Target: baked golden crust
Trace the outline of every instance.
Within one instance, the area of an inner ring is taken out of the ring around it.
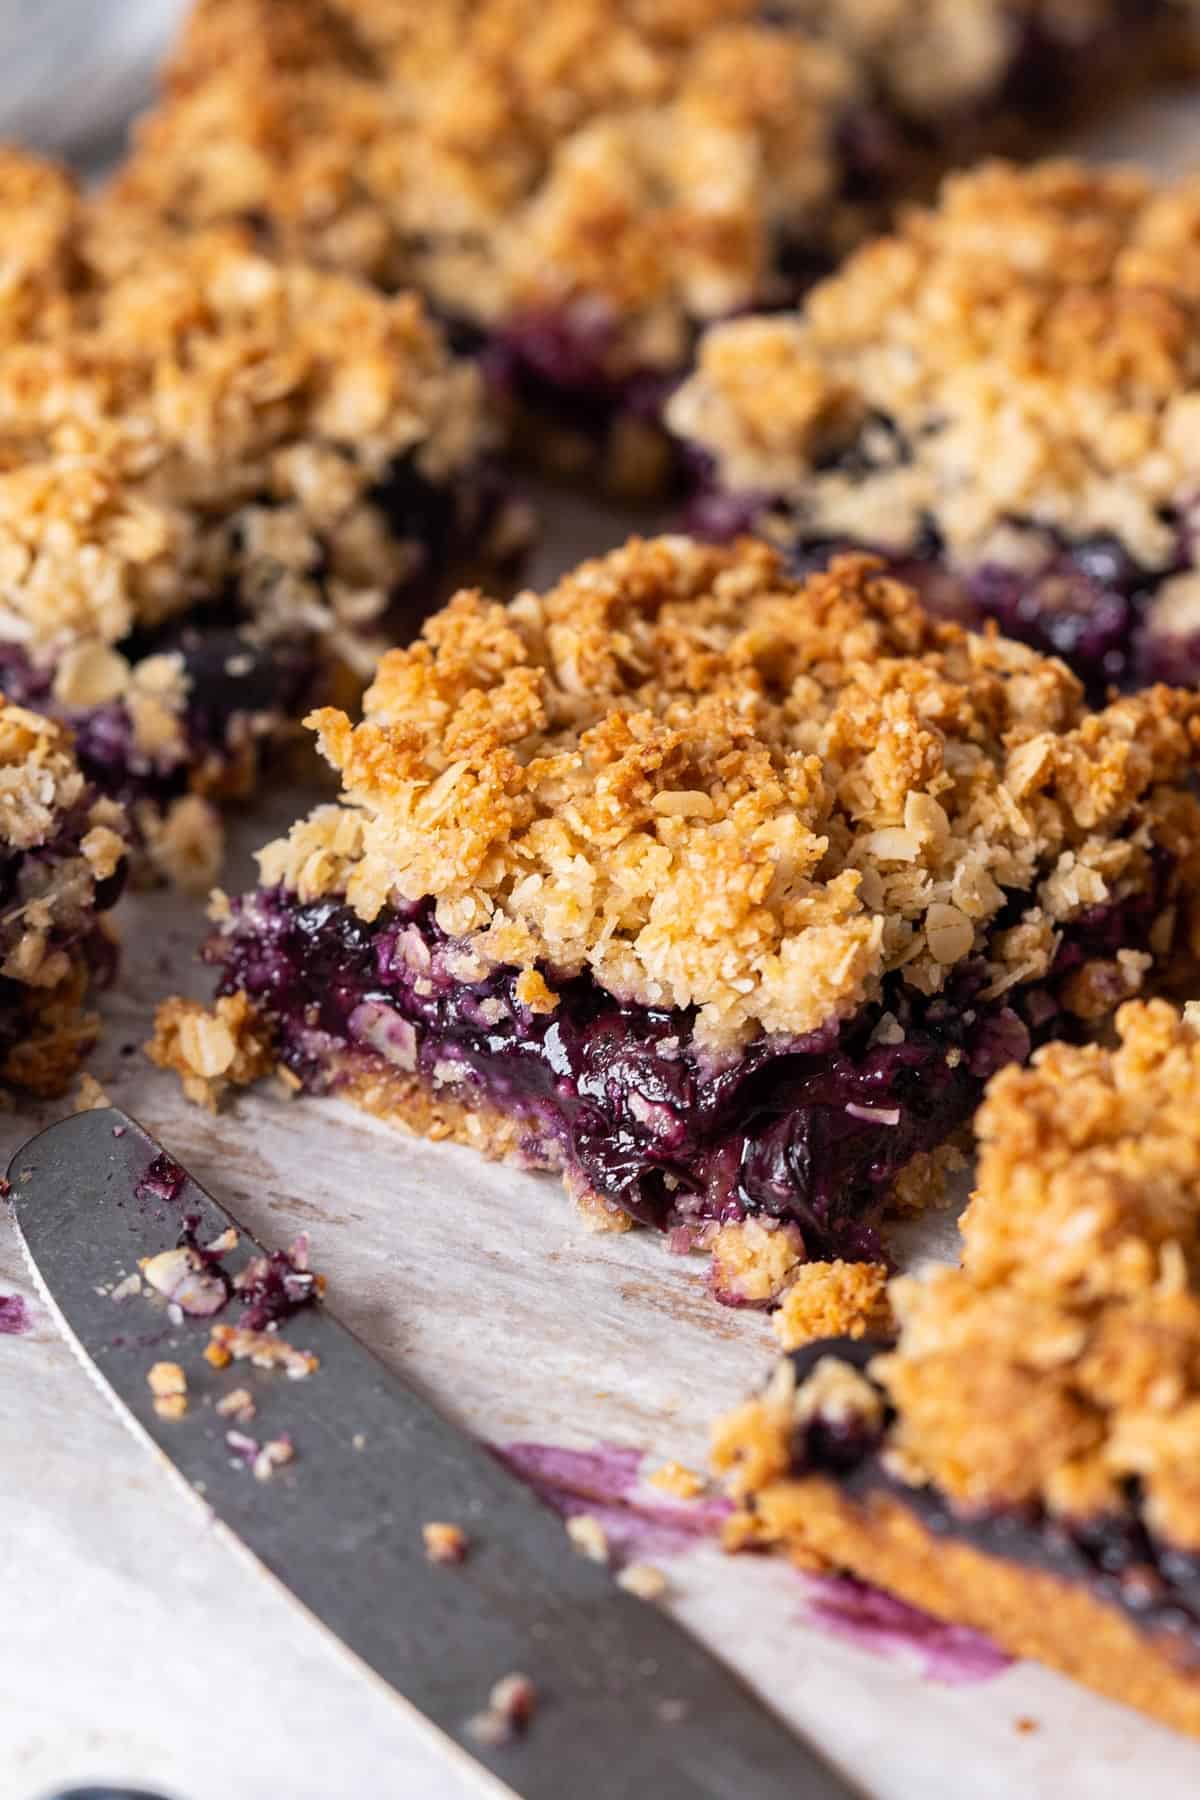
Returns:
[[[1185,866],[1196,809],[1180,783],[1192,760],[1200,700],[1162,687],[1089,715],[1066,668],[1008,641],[931,623],[910,592],[866,558],[844,558],[803,586],[759,543],[717,548],[666,538],[632,543],[575,571],[544,597],[525,592],[507,610],[465,593],[428,623],[421,642],[383,658],[360,726],[330,708],[312,716],[326,755],[343,777],[343,805],[320,809],[261,854],[263,877],[309,899],[338,892],[367,920],[390,901],[435,898],[438,924],[480,963],[589,973],[613,995],[651,1006],[697,1007],[697,1040],[720,1054],[757,1032],[803,1035],[878,998],[883,975],[898,968],[915,991],[938,993],[957,964],[984,957],[989,999],[1047,972],[1063,925],[1087,909],[1145,889],[1151,848],[1166,831]],[[1011,929],[991,929],[1014,891],[1028,895],[1028,911]],[[1136,989],[1146,964],[1135,956],[1119,972]]]
[[[761,1497],[762,1514],[749,1524],[749,1544],[772,1541],[788,1545],[803,1568],[815,1564],[851,1569],[862,1579],[935,1616],[980,1630],[1013,1656],[1041,1661],[1099,1692],[1182,1731],[1200,1736],[1200,1683],[1178,1639],[1168,1631],[1144,1630],[1081,1585],[1046,1571],[1025,1567],[929,1531],[902,1503],[877,1494],[858,1504],[828,1480],[814,1479],[774,1483]]]
[[[516,312],[587,301],[611,327],[610,370],[676,366],[687,352],[690,321],[717,316],[768,292],[777,232],[785,228],[818,247],[837,239],[843,226],[837,129],[861,89],[854,70],[836,48],[761,24],[751,0],[478,0],[431,8],[403,0],[200,0],[169,71],[165,100],[146,122],[113,194],[113,205],[190,223],[254,216],[289,248],[390,285],[412,280],[445,308],[488,327]]]
[[[716,457],[722,485],[794,501],[803,529],[904,550],[932,519],[951,563],[1022,562],[1017,525],[1078,537],[1112,532],[1147,570],[1168,568],[1178,548],[1174,514],[1195,502],[1195,438],[1200,416],[1200,180],[1164,186],[1137,172],[1050,161],[1025,171],[997,162],[947,180],[936,209],[910,211],[896,231],[859,251],[792,316],[750,318],[715,327],[701,345],[697,371],[674,398],[668,415],[675,430]],[[1193,575],[1167,583],[1160,604],[1181,615],[1198,600]],[[851,470],[837,467],[837,455],[855,443],[863,452]]]

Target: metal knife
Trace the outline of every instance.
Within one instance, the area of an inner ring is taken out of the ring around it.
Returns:
[[[16,1153],[9,1167],[12,1203],[36,1282],[68,1339],[125,1417],[225,1526],[338,1639],[448,1737],[524,1800],[633,1800],[842,1800],[853,1791],[663,1611],[620,1590],[604,1568],[577,1553],[559,1522],[525,1487],[370,1352],[322,1303],[297,1314],[280,1328],[288,1343],[319,1358],[318,1371],[302,1381],[244,1362],[220,1371],[203,1357],[213,1319],[175,1315],[138,1297],[115,1302],[112,1291],[148,1257],[177,1245],[185,1222],[199,1244],[234,1228],[240,1247],[224,1259],[230,1274],[262,1247],[181,1169],[174,1199],[162,1198],[162,1180],[142,1184],[163,1149],[131,1116],[110,1108],[76,1114],[42,1132]],[[292,1438],[296,1458],[262,1482],[231,1452],[215,1402],[235,1386],[251,1389],[256,1437]],[[496,1682],[517,1670],[532,1679],[538,1702],[529,1727],[505,1743],[480,1742],[476,1720]],[[178,1362],[187,1374],[188,1411],[176,1420],[158,1415],[147,1377],[154,1361]],[[428,1521],[457,1522],[471,1540],[467,1559],[452,1568],[429,1562],[421,1530]]]

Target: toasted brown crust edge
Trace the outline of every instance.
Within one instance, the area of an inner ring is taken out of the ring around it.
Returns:
[[[489,1160],[516,1164],[521,1167],[548,1170],[560,1165],[528,1156],[520,1147],[529,1137],[530,1127],[517,1118],[473,1099],[470,1105],[432,1087],[420,1076],[386,1068],[374,1069],[347,1069],[340,1072],[330,1090],[331,1096],[348,1100],[386,1123],[433,1141],[449,1141],[467,1146]]]
[[[1200,1736],[1200,1659],[1188,1668],[1185,1647],[1163,1632],[1142,1631],[1119,1611],[1068,1579],[991,1555],[975,1546],[931,1533],[902,1501],[880,1493],[855,1501],[826,1478],[811,1477],[771,1482],[754,1497],[759,1541],[780,1542],[810,1567],[815,1555],[945,1621],[978,1629],[1015,1657],[1036,1660],[1109,1697],[1190,1735]]]

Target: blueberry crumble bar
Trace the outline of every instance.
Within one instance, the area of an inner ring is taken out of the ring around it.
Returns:
[[[118,898],[124,873],[125,843],[118,809],[86,780],[72,751],[69,734],[59,724],[0,698],[0,1079],[40,1095],[60,1094],[96,1037],[97,1019],[83,1010],[91,988],[113,974],[116,951],[101,916]]]
[[[276,1067],[293,1087],[343,1093],[381,1116],[531,1167],[557,1168],[593,1223],[657,1225],[677,1248],[711,1249],[721,1298],[766,1303],[808,1257],[877,1258],[885,1205],[916,1206],[937,1183],[948,1140],[970,1117],[987,1076],[1049,1034],[1097,1020],[1191,950],[1184,887],[1195,880],[1200,811],[1187,785],[1200,723],[1200,697],[1159,687],[1089,714],[1067,668],[1018,644],[932,621],[909,590],[867,557],[843,557],[802,584],[762,542],[713,547],[681,537],[636,541],[505,608],[465,592],[428,623],[419,643],[383,658],[360,725],[331,708],[312,717],[344,791],[261,852],[261,887],[218,907],[207,959],[220,970],[216,1013],[174,1000],[161,1009],[152,1056],[181,1072],[194,1098]]]
[[[391,286],[412,282],[471,347],[512,415],[516,434],[559,468],[600,467],[617,489],[652,491],[665,474],[658,416],[667,384],[687,365],[696,326],[751,305],[786,301],[881,217],[897,164],[886,115],[868,103],[865,85],[845,55],[745,0],[461,0],[432,7],[409,0],[200,0],[167,72],[164,100],[142,125],[109,203],[176,223],[248,220],[267,242]]]
[[[937,209],[910,211],[896,232],[860,250],[794,314],[752,317],[718,326],[702,342],[697,369],[671,402],[670,423],[697,450],[703,474],[691,517],[696,529],[719,536],[755,523],[786,544],[801,567],[846,544],[875,548],[941,612],[972,622],[993,617],[1005,633],[1065,657],[1097,699],[1113,684],[1200,681],[1200,585],[1196,441],[1200,423],[1200,181],[1158,186],[1140,173],[1054,162],[1025,171],[995,163],[947,180]]]
[[[1200,1022],[1158,1000],[1121,1009],[1117,1049],[1050,1044],[1026,1068],[997,1075],[980,1114],[979,1188],[962,1222],[962,1266],[891,1283],[899,1334],[892,1345],[838,1338],[809,1346],[781,1364],[765,1393],[717,1426],[715,1455],[747,1506],[735,1536],[836,1564],[941,1617],[985,1630],[1010,1652],[1039,1659],[1182,1730],[1200,1731]]]
[[[270,261],[229,228],[162,243],[108,230],[48,166],[12,154],[0,160],[0,196],[15,247],[14,283],[0,295],[0,686],[11,698],[69,723],[85,773],[129,808],[150,855],[170,873],[210,880],[220,841],[210,800],[252,788],[263,749],[287,737],[311,704],[361,686],[385,645],[411,633],[445,573],[501,548],[510,512],[489,469],[490,431],[477,370],[452,354],[416,296],[386,297],[360,281],[302,263]]]

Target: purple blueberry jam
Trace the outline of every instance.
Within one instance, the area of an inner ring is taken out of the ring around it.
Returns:
[[[895,1415],[882,1391],[884,1416],[873,1423],[844,1417],[835,1422],[818,1416],[797,1429],[790,1449],[795,1473],[825,1474],[854,1500],[880,1493],[905,1505],[931,1534],[972,1545],[985,1553],[1086,1585],[1096,1598],[1119,1608],[1142,1631],[1169,1634],[1184,1661],[1200,1666],[1200,1557],[1156,1538],[1147,1525],[1140,1485],[1135,1479],[1126,1483],[1120,1512],[1072,1519],[1051,1515],[1038,1505],[968,1512],[934,1486],[912,1487],[889,1476],[879,1453]],[[837,1338],[808,1345],[791,1355],[798,1385],[804,1381],[821,1359],[831,1356],[864,1372],[872,1358],[891,1346],[887,1343]]]
[[[694,1040],[695,1013],[622,1005],[587,977],[546,978],[561,998],[553,1013],[534,1012],[518,998],[518,970],[504,967],[462,976],[462,948],[440,932],[428,903],[365,923],[337,899],[301,904],[283,889],[268,889],[235,902],[231,921],[205,952],[221,969],[220,992],[244,991],[275,1027],[277,1055],[308,1089],[329,1088],[366,1066],[387,1066],[461,1091],[524,1123],[524,1155],[532,1166],[565,1166],[585,1184],[616,1200],[634,1219],[663,1229],[763,1215],[798,1224],[809,1255],[879,1256],[878,1225],[892,1182],[916,1154],[934,1149],[969,1118],[990,1075],[1052,1033],[1068,1030],[1057,987],[1084,958],[1107,953],[1115,933],[1123,947],[1142,945],[1158,908],[1152,895],[1077,920],[1048,981],[1002,1002],[980,1000],[982,965],[965,966],[945,994],[927,999],[890,977],[880,1003],[804,1038],[754,1040],[731,1060],[716,1064]],[[886,1013],[895,1024],[875,1036]]]
[[[134,1192],[136,1198],[143,1200],[149,1199],[174,1202],[180,1197],[188,1178],[185,1170],[166,1153],[162,1151],[152,1159]]]
[[[487,386],[500,405],[552,423],[602,448],[623,421],[651,429],[660,427],[665,404],[682,371],[642,368],[615,375],[609,362],[616,335],[615,320],[589,304],[569,308],[532,310],[517,316],[485,340],[475,334],[473,344]]]
[[[240,1322],[245,1329],[262,1331],[281,1324],[298,1312],[316,1303],[321,1293],[321,1279],[309,1267],[307,1237],[300,1237],[288,1249],[277,1249],[252,1259],[234,1279],[233,1288],[244,1310]]]

